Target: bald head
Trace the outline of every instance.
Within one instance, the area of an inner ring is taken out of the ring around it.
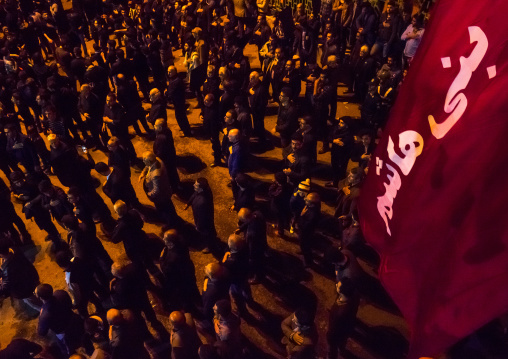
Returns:
[[[156,132],[161,132],[165,129],[167,128],[167,124],[165,120],[162,118],[160,118],[156,120],[154,124],[154,128]]]
[[[123,318],[122,313],[117,309],[113,308],[107,311],[107,320],[110,325],[120,325],[122,322]]]
[[[183,326],[186,322],[185,317],[183,313],[179,311],[175,311],[170,314],[169,319],[171,323],[174,327],[179,327]]]
[[[128,210],[126,203],[121,200],[119,200],[115,202],[114,206],[114,210],[120,218],[127,214]]]
[[[172,78],[176,76],[177,75],[177,71],[175,66],[169,66],[168,69],[168,74],[170,78]]]
[[[252,71],[249,77],[250,83],[252,85],[256,85],[260,80],[260,76],[258,72],[256,71]]]
[[[238,219],[243,222],[248,222],[252,217],[252,212],[250,209],[246,208],[241,208],[239,212],[238,213]]]
[[[154,88],[150,91],[149,96],[150,102],[152,102],[152,103],[156,101],[161,97],[161,93],[160,92],[157,88]]]
[[[229,131],[228,136],[229,141],[233,143],[237,142],[239,139],[240,133],[238,129],[234,128]]]
[[[143,154],[143,161],[146,166],[151,166],[156,162],[156,158],[155,154],[151,151],[145,151]]]

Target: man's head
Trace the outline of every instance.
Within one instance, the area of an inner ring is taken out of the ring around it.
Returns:
[[[223,269],[221,264],[216,262],[212,263],[210,263],[206,265],[204,270],[207,277],[212,280],[219,279],[223,273]]]
[[[354,185],[362,181],[364,174],[364,170],[360,167],[353,167],[349,172],[347,177],[347,181],[350,185]]]
[[[162,118],[160,118],[156,120],[154,124],[154,130],[158,133],[163,132],[166,128],[167,130],[167,125],[166,121]]]
[[[115,136],[113,136],[108,140],[107,147],[109,151],[114,151],[118,148],[120,144],[120,140]]]
[[[177,75],[177,71],[175,66],[169,66],[168,69],[168,74],[170,78],[175,78]]]
[[[117,215],[121,218],[125,216],[128,212],[128,207],[125,202],[121,200],[117,200],[114,204],[114,210]]]
[[[334,55],[329,55],[327,59],[327,65],[328,67],[333,69],[338,67],[338,61],[336,56]]]
[[[198,193],[200,193],[209,188],[209,184],[207,179],[203,177],[200,177],[195,181],[194,186],[194,191]]]
[[[55,256],[55,260],[58,266],[63,269],[65,270],[69,269],[72,261],[72,256],[66,251],[59,251]]]
[[[342,277],[336,284],[336,291],[344,297],[348,298],[352,296],[354,293],[355,289],[355,285],[352,279],[348,277]]]
[[[321,202],[320,200],[320,196],[315,192],[310,192],[305,198],[305,203],[307,207],[314,207],[319,206]]]
[[[293,134],[291,138],[291,146],[293,151],[297,151],[301,149],[303,145],[303,137],[301,133],[300,132],[296,132],[298,133]]]
[[[172,249],[179,240],[179,234],[177,230],[175,229],[170,229],[166,231],[165,231],[163,236],[163,240],[167,248]]]
[[[49,134],[47,137],[48,143],[49,141],[50,148],[56,149],[60,147],[61,142],[59,138],[56,134]]]
[[[13,186],[17,187],[21,187],[25,182],[25,176],[23,172],[21,171],[14,171],[9,174],[9,179]]]
[[[235,143],[239,141],[240,137],[240,133],[238,129],[234,128],[235,129],[231,129],[228,134],[228,138],[231,143]]]
[[[304,4],[302,3],[300,3],[298,4],[296,9],[298,14],[303,14],[304,12]]]
[[[253,217],[252,211],[250,209],[246,208],[241,208],[238,213],[238,221],[241,223],[247,223],[251,221]]]
[[[145,165],[149,167],[153,165],[157,160],[155,154],[151,151],[145,151],[143,154],[143,161]]]
[[[389,14],[393,14],[396,10],[396,5],[394,1],[388,1],[386,4],[386,12]]]
[[[361,137],[361,141],[364,146],[367,147],[371,144],[372,140],[372,135],[369,133],[363,133]]]
[[[77,218],[74,214],[66,214],[68,215],[64,215],[61,220],[62,224],[65,229],[70,231],[79,229],[79,222]]]
[[[55,121],[56,119],[56,109],[52,106],[46,106],[44,110],[44,114],[49,121]]]
[[[292,94],[291,88],[287,87],[283,87],[281,91],[279,97],[280,104],[285,107],[289,105],[291,96]]]
[[[85,97],[88,96],[91,90],[91,88],[89,84],[83,84],[81,87],[81,94],[85,96]]]
[[[40,299],[41,301],[46,302],[52,298],[53,296],[53,287],[49,284],[45,283],[41,283],[43,284],[40,284],[36,287],[35,292],[36,297]]]
[[[197,40],[201,38],[202,30],[200,27],[195,27],[191,32],[193,37]]]
[[[111,170],[109,166],[106,163],[102,162],[98,162],[97,164],[96,162],[95,168],[96,172],[103,176],[109,176],[111,172]]]
[[[274,54],[276,59],[279,60],[281,60],[283,56],[283,53],[282,48],[278,47],[275,50]]]
[[[223,319],[231,314],[231,304],[229,300],[227,299],[223,299],[216,302],[213,308],[215,316],[218,318],[222,317]]]
[[[214,95],[210,93],[204,97],[204,105],[207,107],[209,107],[213,105],[214,101]]]
[[[75,205],[79,202],[81,194],[81,192],[78,187],[73,186],[72,188],[71,186],[67,192],[67,198],[71,204]]]
[[[215,66],[211,65],[210,64],[207,68],[207,77],[210,78],[214,77],[215,75],[215,70],[216,72]]]
[[[8,138],[12,139],[15,138],[18,133],[18,130],[15,124],[11,123],[8,123],[4,128],[4,132]]]
[[[54,187],[50,181],[48,180],[44,180],[39,183],[38,188],[41,193],[42,194],[48,197],[53,197],[56,192]]]
[[[360,57],[363,57],[361,58],[368,56],[369,52],[370,53],[368,45],[363,45],[360,49]]]
[[[184,314],[180,311],[174,311],[170,314],[169,319],[169,320],[174,329],[178,329],[186,325],[186,320]]]
[[[110,108],[114,106],[116,103],[117,97],[116,99],[116,94],[112,92],[110,92],[107,96],[106,102],[107,104]]]
[[[249,79],[251,87],[252,86],[256,86],[260,81],[260,76],[258,72],[256,71],[252,71],[250,74]]]
[[[150,91],[149,95],[149,99],[151,103],[153,103],[158,100],[161,96],[161,95],[160,91],[156,88],[154,88]]]
[[[228,246],[231,253],[235,253],[239,251],[244,248],[246,244],[244,236],[234,233],[229,236],[228,241]]]

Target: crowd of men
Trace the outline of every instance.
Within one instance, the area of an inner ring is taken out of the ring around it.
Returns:
[[[331,152],[332,181],[326,185],[338,193],[334,217],[341,246],[331,246],[322,257],[334,268],[337,297],[332,307],[327,330],[328,358],[337,359],[354,329],[361,289],[361,269],[356,259],[367,251],[359,226],[356,205],[374,147],[423,35],[429,0],[418,14],[391,1],[374,6],[363,0],[322,0],[320,8],[307,15],[302,3],[292,11],[273,12],[267,1],[73,0],[71,9],[65,11],[60,0],[4,0],[0,5],[0,57],[0,167],[7,181],[0,180],[0,294],[39,311],[37,334],[43,337],[52,332],[56,347],[42,357],[140,359],[157,355],[147,349],[154,336],[169,347],[171,358],[247,358],[239,320],[249,315],[247,307],[256,305],[250,286],[262,283],[267,275],[267,215],[273,216],[278,237],[297,237],[306,269],[316,266],[315,236],[322,217],[320,196],[312,182],[319,154]],[[195,232],[205,252],[220,258],[206,266],[204,287],[198,289],[194,264],[189,256],[190,237],[185,221],[178,215],[171,197],[182,191],[172,130],[167,117],[175,118],[182,137],[193,137],[186,102],[186,97],[195,96],[203,133],[210,139],[211,167],[228,167],[233,203],[231,210],[238,212],[238,229],[227,238],[217,239],[213,194],[207,179],[199,176],[185,208],[192,208]],[[288,358],[313,358],[318,334],[314,319],[316,308],[303,306],[281,323]],[[253,149],[269,149],[275,139],[283,155],[267,194],[270,199],[270,214],[259,210],[250,172]],[[51,242],[51,256],[65,274],[66,290],[55,290],[41,278],[23,252],[44,237]],[[44,348],[19,337],[0,352],[0,358],[33,358]],[[362,103],[360,120],[337,114],[337,87],[345,83],[350,100]],[[128,261],[113,261],[98,237],[123,245]],[[171,324],[169,328],[158,320],[147,293],[159,298]],[[258,47],[260,68],[253,71],[244,50],[249,43]],[[138,154],[131,140],[130,127],[154,148]],[[144,220],[159,222],[163,229],[162,241],[143,231]],[[268,105],[278,107],[276,127],[266,129],[265,116]],[[139,181],[153,207],[142,204],[133,186]],[[173,54],[181,51],[187,71],[178,73]],[[108,162],[97,162],[89,152],[104,151]],[[29,233],[24,223],[32,218],[39,230]],[[13,203],[23,211],[21,219]]]

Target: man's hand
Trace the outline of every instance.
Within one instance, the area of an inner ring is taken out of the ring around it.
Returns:
[[[292,172],[291,169],[287,168],[288,169],[283,169],[283,173],[287,175],[288,175]]]
[[[255,92],[253,88],[250,88],[249,90],[249,94],[252,95],[254,95]]]
[[[361,157],[361,159],[365,159],[370,160],[371,155],[367,154],[363,154]]]
[[[339,139],[335,139],[334,138],[333,143],[340,146],[344,146],[344,142],[340,139],[342,138],[337,138]]]
[[[304,340],[302,336],[298,333],[293,333],[291,337],[292,341],[298,345],[302,345]]]
[[[138,183],[140,183],[144,180],[146,176],[145,174],[141,174],[138,179]]]
[[[349,193],[351,192],[349,187],[347,186],[346,186],[342,188],[343,193],[347,196],[347,195],[351,194]]]
[[[288,155],[287,158],[289,161],[289,162],[293,164],[296,160],[296,159],[293,153],[292,153]]]

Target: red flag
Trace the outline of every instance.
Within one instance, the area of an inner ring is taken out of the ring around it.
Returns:
[[[508,1],[439,0],[414,61],[393,109],[384,134],[372,159],[360,202],[360,215],[365,236],[382,255],[380,279],[401,310],[411,327],[410,358],[436,355],[484,324],[508,310],[508,118]]]

